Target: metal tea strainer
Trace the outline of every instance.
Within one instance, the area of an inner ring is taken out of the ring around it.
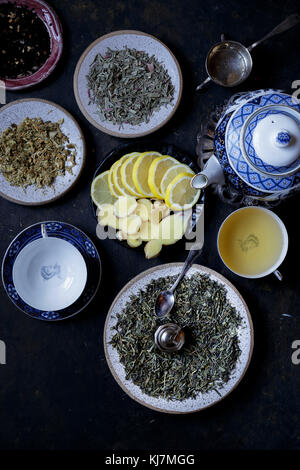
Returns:
[[[251,73],[253,63],[250,52],[259,44],[269,38],[270,38],[291,28],[300,22],[300,18],[299,14],[292,14],[270,32],[261,39],[247,48],[237,41],[225,40],[224,34],[221,37],[221,41],[213,46],[209,51],[206,58],[206,69],[208,76],[196,89],[196,91],[200,90],[204,85],[210,81],[214,81],[216,83],[225,87],[233,87],[243,82]]]

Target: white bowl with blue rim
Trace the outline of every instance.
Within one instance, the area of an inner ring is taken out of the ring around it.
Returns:
[[[82,231],[71,225],[56,221],[36,224],[22,231],[13,241],[8,248],[4,257],[2,267],[2,280],[8,296],[17,307],[34,318],[45,320],[60,320],[69,318],[85,308],[95,295],[99,286],[101,274],[101,264],[99,255],[93,243]]]
[[[24,301],[36,309],[58,311],[71,305],[76,301],[83,291],[87,280],[87,270],[85,261],[79,250],[67,241],[54,237],[48,237],[43,223],[43,236],[39,239],[32,241],[21,250],[16,259],[13,268],[13,281],[17,292]]]

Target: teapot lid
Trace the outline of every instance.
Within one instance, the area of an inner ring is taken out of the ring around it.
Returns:
[[[245,123],[243,131],[241,133],[241,145],[244,156],[250,165],[255,166],[256,169],[264,173],[276,175],[287,175],[296,172],[300,167],[300,113],[293,109],[283,105],[274,105],[261,108],[252,114]]]

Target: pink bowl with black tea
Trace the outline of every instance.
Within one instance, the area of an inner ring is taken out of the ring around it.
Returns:
[[[0,79],[8,90],[17,90],[26,88],[39,83],[51,74],[56,66],[62,54],[63,44],[61,24],[56,14],[48,4],[41,0],[13,0],[15,1],[0,0],[0,41],[1,45],[0,52]]]

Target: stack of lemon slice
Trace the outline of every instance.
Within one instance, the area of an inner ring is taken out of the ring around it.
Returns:
[[[152,224],[150,232],[154,231],[160,243],[169,244],[165,235],[159,232],[158,225],[164,217],[170,217],[170,211],[187,211],[195,205],[201,192],[193,188],[190,183],[194,173],[189,166],[181,163],[171,156],[161,154],[155,151],[142,152],[133,152],[123,156],[111,166],[110,170],[100,174],[92,181],[91,196],[93,201],[102,213],[106,210],[111,214],[112,222],[107,216],[99,215],[102,225],[109,225],[119,229],[121,224],[124,229],[125,223],[120,214],[120,204],[131,204],[132,213],[126,213],[126,218],[130,217],[131,227],[138,227],[137,233],[130,233],[127,239],[129,246],[137,246],[143,241],[153,242],[153,238],[146,239],[144,235],[146,224]],[[120,229],[118,238],[125,239],[126,231]],[[183,215],[178,214],[177,221],[187,220]],[[159,221],[154,220],[157,213],[159,213]],[[149,250],[149,245],[145,251],[147,257]],[[162,227],[166,226],[168,221],[165,221]],[[170,237],[172,243],[174,237]]]
[[[179,162],[171,156],[166,155],[162,155],[158,152],[152,151],[142,153],[134,152],[122,156],[119,160],[115,162],[109,170],[98,175],[92,183],[91,194],[94,203],[99,207],[104,203],[111,202],[116,198],[123,196],[133,196],[137,198],[147,198],[164,200],[167,206],[174,211],[190,209],[197,201],[199,197],[199,191],[191,187],[190,182],[194,174],[193,170],[186,165]]]

